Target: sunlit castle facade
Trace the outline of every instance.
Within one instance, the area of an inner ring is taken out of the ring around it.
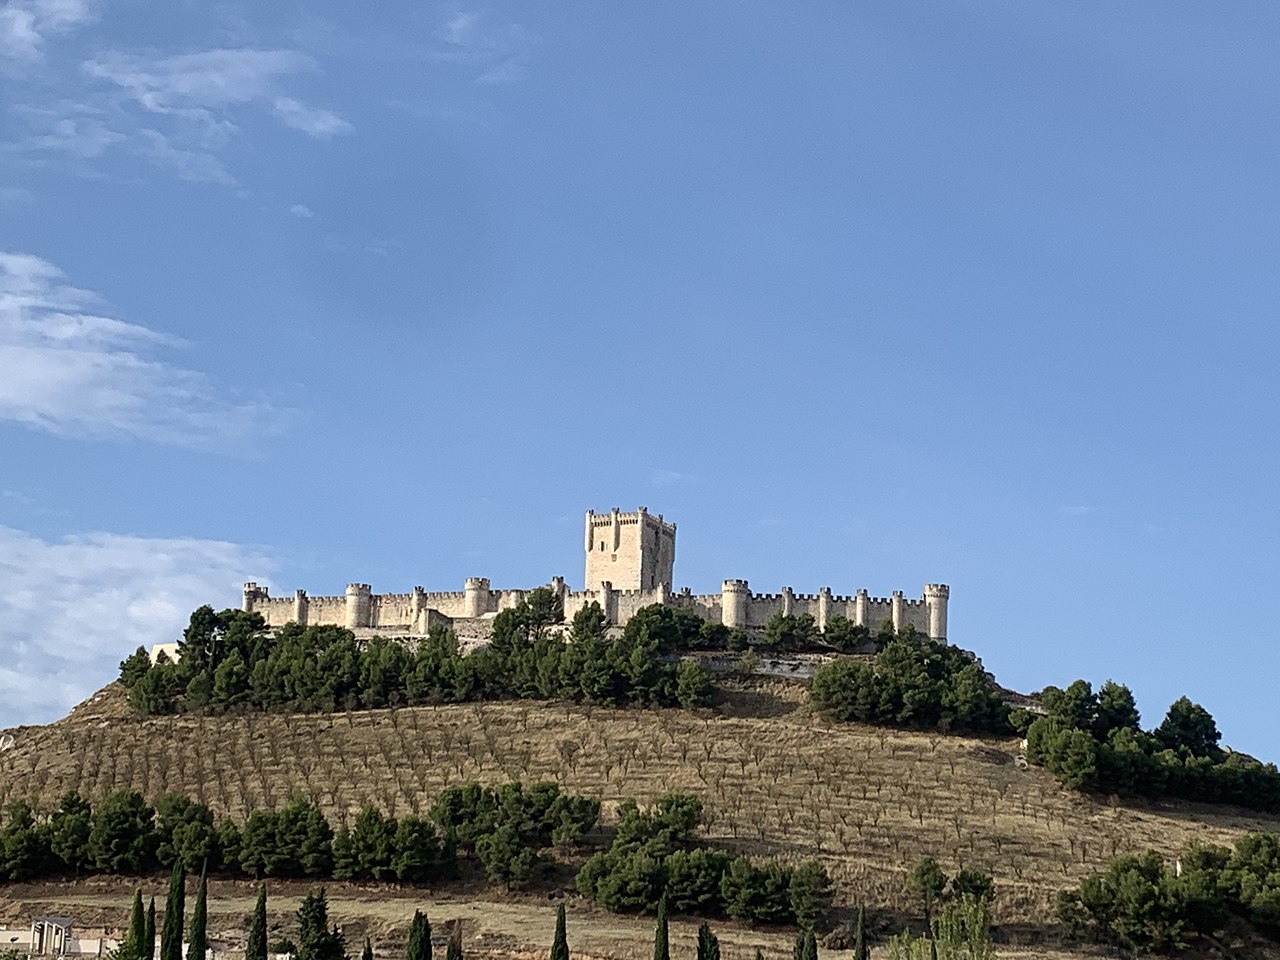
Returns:
[[[562,598],[567,619],[590,602],[598,603],[611,624],[622,627],[641,608],[654,604],[686,608],[706,620],[734,629],[759,630],[775,613],[812,615],[820,629],[833,617],[840,616],[874,630],[887,620],[897,628],[908,625],[935,640],[946,642],[949,586],[939,583],[926,584],[919,598],[907,598],[901,590],[876,598],[860,587],[852,594],[835,594],[828,586],[809,594],[794,593],[789,586],[768,594],[753,593],[745,579],[724,580],[720,593],[694,595],[688,588],[672,591],[676,525],[642,507],[633,512],[586,513],[584,529],[585,574],[583,591],[570,591],[563,577],[554,577],[545,585]],[[242,609],[260,614],[271,627],[293,622],[303,625],[340,625],[361,633],[419,636],[438,623],[466,627],[517,605],[532,589],[493,589],[488,578],[468,577],[461,591],[430,592],[416,586],[408,593],[375,594],[367,583],[350,583],[342,596],[311,596],[301,589],[287,597],[270,597],[267,589],[251,582],[244,585]]]

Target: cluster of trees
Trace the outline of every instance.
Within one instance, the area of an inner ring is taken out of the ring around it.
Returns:
[[[926,638],[909,625],[885,641],[872,663],[843,658],[818,669],[811,688],[811,698],[816,707],[832,719],[948,731],[999,734],[1010,734],[1009,708],[1001,691],[971,652]]]
[[[254,811],[240,827],[228,819],[217,822],[207,806],[177,794],[164,795],[152,807],[138,792],[125,790],[108,795],[94,807],[75,793],[65,795],[52,813],[40,816],[25,802],[10,805],[0,832],[0,879],[15,880],[86,871],[135,875],[161,866],[211,870],[256,877],[326,877],[422,883],[449,879],[458,875],[458,854],[474,855],[489,877],[515,887],[524,885],[548,863],[546,847],[577,843],[597,824],[600,802],[590,798],[562,794],[554,783],[510,783],[495,787],[467,784],[442,792],[428,817],[408,816],[397,819],[368,806],[335,832],[316,805],[297,799],[277,811]]]
[[[1076,890],[1060,893],[1057,907],[1059,918],[1074,930],[1135,951],[1174,952],[1185,949],[1197,939],[1217,934],[1236,918],[1252,925],[1258,932],[1273,939],[1280,935],[1280,836],[1273,834],[1250,834],[1241,838],[1232,849],[1214,846],[1191,848],[1171,867],[1156,853],[1115,858],[1103,873],[1085,878]]]
[[[1220,734],[1210,713],[1184,696],[1173,703],[1159,726],[1144,733],[1133,696],[1128,687],[1108,680],[1096,693],[1088,682],[1079,679],[1063,690],[1051,686],[1042,693],[1043,717],[1017,711],[1011,720],[1026,733],[1028,761],[1044,766],[1068,787],[1090,791],[1235,804],[1270,812],[1280,811],[1280,773],[1274,765],[1219,748]]]
[[[679,912],[697,915],[725,915],[741,921],[767,923],[797,923],[809,929],[821,924],[831,908],[831,882],[820,864],[812,860],[790,869],[772,860],[759,865],[700,843],[694,834],[701,820],[702,803],[692,795],[667,794],[645,809],[629,799],[620,806],[620,823],[610,848],[593,855],[580,870],[576,881],[579,891],[608,909],[651,911],[668,902]]]
[[[785,614],[779,611],[769,618],[764,627],[764,640],[767,647],[774,650],[801,650],[824,646],[846,653],[876,653],[896,635],[891,619],[883,622],[874,634],[869,627],[857,624],[842,615],[835,615],[829,618],[824,629],[820,629],[812,614]]]
[[[566,631],[561,599],[548,589],[540,587],[514,608],[497,614],[488,646],[464,657],[451,629],[436,626],[416,649],[380,637],[361,644],[350,630],[334,626],[285,626],[269,634],[260,615],[231,609],[218,612],[207,606],[195,610],[179,644],[180,655],[176,663],[162,657],[154,666],[142,647],[121,664],[120,678],[134,707],[147,714],[185,710],[280,709],[314,711],[511,698],[557,699],[611,705],[696,706],[705,702],[712,690],[708,674],[697,664],[679,661],[679,651],[721,641],[714,625],[706,624],[691,613],[657,605],[640,610],[617,640],[606,640],[607,621],[597,603],[578,612]]]

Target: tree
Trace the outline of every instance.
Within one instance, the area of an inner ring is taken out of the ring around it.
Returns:
[[[146,916],[142,900],[141,889],[135,889],[135,895],[133,901],[128,935],[121,949],[121,956],[130,960],[143,960],[146,956],[145,948],[146,928]]]
[[[107,795],[93,811],[87,845],[88,855],[98,869],[111,873],[141,873],[153,863],[156,841],[153,826],[154,812],[139,792],[128,790],[121,790]]]
[[[686,661],[679,664],[676,674],[676,697],[681,706],[687,709],[705,705],[713,689],[711,680],[705,669],[697,663]]]
[[[926,925],[930,924],[933,905],[941,897],[948,880],[936,861],[930,857],[923,857],[916,862],[908,876],[908,888],[922,898]]]
[[[670,960],[669,934],[666,897],[663,897],[659,902],[655,931],[653,960]]]
[[[720,960],[720,949],[718,939],[712,932],[708,924],[703,921],[698,930],[698,935],[696,955],[696,960]]]
[[[251,921],[245,955],[245,960],[267,960],[267,889],[265,884],[260,887]]]
[[[120,681],[127,688],[132,688],[147,672],[151,667],[151,660],[144,646],[139,646],[136,651],[120,663]]]
[[[153,895],[149,901],[146,918],[145,935],[145,960],[156,960],[156,916],[155,899]]]
[[[88,844],[92,823],[92,810],[90,804],[75,792],[68,792],[62,796],[50,819],[50,845],[52,853],[78,875],[81,869],[90,862]]]
[[[961,869],[951,881],[952,892],[957,896],[967,896],[989,903],[994,895],[994,884],[992,876],[975,870],[967,869]]]
[[[462,921],[459,919],[454,921],[454,925],[446,948],[446,960],[463,960],[462,939]]]
[[[374,956],[370,938],[366,935],[364,946],[361,956],[361,960],[373,960]]]
[[[865,909],[861,903],[858,908],[856,923],[852,960],[870,960],[869,944],[867,943]]]
[[[426,915],[416,909],[411,923],[406,952],[406,960],[431,960],[432,954],[430,925]]]
[[[1096,738],[1100,741],[1106,741],[1112,731],[1124,729],[1136,732],[1140,731],[1140,717],[1133,694],[1127,686],[1108,680],[1099,689],[1097,699],[1097,708],[1093,731]]]
[[[183,960],[182,946],[184,922],[185,884],[185,870],[181,861],[174,862],[167,896],[161,936],[159,960]]]
[[[1183,696],[1171,705],[1163,722],[1153,733],[1162,746],[1174,750],[1185,749],[1195,756],[1216,758],[1222,755],[1219,746],[1220,734],[1212,717],[1207,710]]]
[[[206,960],[208,950],[207,929],[207,883],[205,870],[202,868],[198,885],[195,904],[193,909],[188,936],[188,948],[186,954],[186,960]]]
[[[565,906],[562,902],[557,909],[555,931],[549,960],[569,960],[570,955],[567,942]]]
[[[346,960],[344,939],[336,929],[330,930],[327,915],[327,902],[324,889],[320,888],[303,899],[297,914],[299,934],[297,960]]]
[[[824,868],[816,861],[810,860],[799,865],[792,871],[788,891],[790,906],[796,922],[804,929],[811,931],[822,926],[830,912],[833,898],[832,884]]]

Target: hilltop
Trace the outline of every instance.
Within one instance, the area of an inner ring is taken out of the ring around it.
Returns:
[[[603,801],[606,822],[624,797],[647,801],[674,789],[696,794],[704,801],[706,837],[735,852],[794,861],[817,856],[835,881],[838,905],[862,901],[879,912],[910,914],[915,907],[904,892],[905,870],[919,856],[934,856],[950,871],[966,866],[991,873],[996,881],[995,920],[1009,929],[1051,927],[1053,896],[1122,853],[1153,849],[1172,857],[1193,842],[1229,844],[1246,831],[1280,829],[1280,818],[1197,804],[1120,802],[1065,790],[1046,771],[1017,764],[1018,740],[969,738],[826,722],[807,707],[802,684],[781,680],[727,681],[717,702],[707,709],[621,709],[537,702],[476,703],[320,714],[277,714],[144,716],[132,712],[115,683],[52,725],[14,729],[14,746],[0,755],[0,803],[22,798],[47,808],[69,789],[94,800],[115,789],[133,788],[150,797],[181,791],[233,820],[296,796],[309,799],[336,821],[350,816],[367,802],[395,815],[425,811],[444,786],[462,781],[550,780]],[[495,891],[475,891],[478,898],[513,899]]]

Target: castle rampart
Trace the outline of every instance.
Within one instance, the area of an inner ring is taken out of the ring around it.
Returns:
[[[586,514],[585,536],[587,582],[584,591],[570,592],[562,577],[554,577],[548,586],[563,600],[566,620],[591,603],[598,603],[611,625],[624,626],[641,608],[658,603],[689,610],[708,622],[721,623],[732,629],[760,630],[774,614],[811,615],[822,630],[838,615],[874,631],[887,620],[899,629],[908,625],[935,640],[946,642],[949,589],[947,584],[927,583],[920,598],[907,598],[900,589],[885,597],[871,597],[866,589],[837,595],[827,586],[814,593],[797,593],[785,586],[777,593],[753,593],[746,579],[727,579],[717,594],[694,595],[687,587],[672,593],[675,526],[641,508],[634,513]],[[469,633],[483,632],[480,624],[502,610],[514,608],[528,595],[525,589],[494,590],[488,578],[467,577],[461,591],[426,591],[417,585],[408,593],[373,594],[370,584],[352,582],[340,596],[311,596],[299,589],[293,596],[272,598],[267,587],[245,583],[241,608],[261,614],[269,627],[279,627],[294,621],[302,625],[336,625],[363,632],[421,636],[435,623],[472,623]]]

